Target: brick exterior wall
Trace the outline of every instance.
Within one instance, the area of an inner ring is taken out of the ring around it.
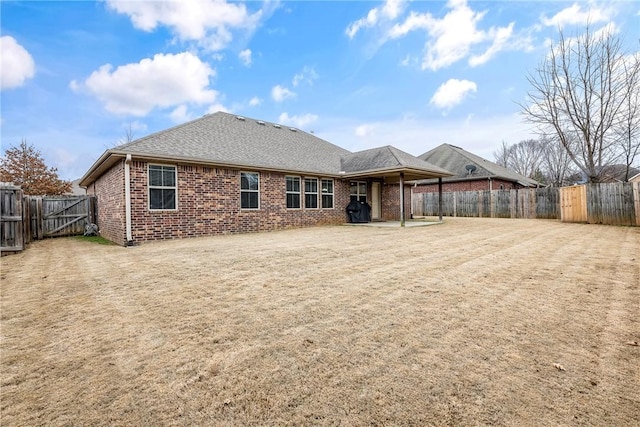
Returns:
[[[509,181],[498,179],[493,179],[490,181],[486,178],[485,179],[451,182],[443,182],[443,192],[479,191],[488,190],[498,190],[502,189],[507,190],[524,188],[520,184]],[[413,188],[413,193],[423,193],[438,192],[438,183],[433,184],[419,185]]]
[[[131,169],[132,235],[135,243],[152,240],[181,238],[221,234],[266,231],[329,224],[343,224],[346,220],[345,208],[349,201],[349,183],[334,178],[334,209],[328,209],[286,209],[286,195],[285,174],[260,171],[260,208],[256,210],[240,210],[240,170],[177,164],[177,190],[178,194],[177,211],[149,211],[147,184],[147,162],[132,161]],[[304,195],[301,193],[301,205],[304,206]],[[320,179],[323,176],[306,176]]]
[[[87,194],[97,196],[97,220],[101,236],[123,246],[126,242],[125,192],[124,181],[124,159],[116,164],[87,188]]]
[[[320,197],[322,176],[301,175],[301,209],[286,209],[286,176],[296,176],[282,173],[259,171],[260,205],[259,210],[244,210],[240,208],[240,174],[243,170],[210,167],[186,164],[166,164],[177,168],[177,210],[150,210],[148,198],[148,163],[134,160],[130,163],[132,230],[133,243],[138,244],[146,241],[237,233],[266,231],[322,225],[337,225],[347,222],[346,207],[350,200],[350,180],[334,179],[334,209],[304,209],[304,177],[317,178]],[[121,245],[126,245],[125,191],[124,180],[124,159],[116,164],[86,189],[88,194],[97,196],[98,224],[102,237]],[[383,220],[399,220],[399,184],[381,184],[381,214]],[[411,195],[411,186],[405,186],[405,218],[410,219]],[[367,200],[371,202],[371,181],[367,180]],[[321,207],[321,198],[318,203]]]
[[[382,187],[381,208],[383,220],[392,221],[400,221],[400,184],[383,184]],[[405,219],[410,219],[411,205],[411,187],[405,184],[404,191],[404,201]]]

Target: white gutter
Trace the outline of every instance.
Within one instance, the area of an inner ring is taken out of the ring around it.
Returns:
[[[131,154],[127,154],[126,157],[124,167],[125,193],[125,210],[126,232],[126,246],[131,246],[133,242],[132,236],[131,215],[131,201],[130,178],[130,164],[132,160]]]

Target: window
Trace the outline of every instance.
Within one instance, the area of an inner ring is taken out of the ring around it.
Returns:
[[[350,189],[350,201],[354,201],[367,202],[367,187],[366,182],[356,181],[351,182]]]
[[[295,209],[300,208],[300,178],[296,177],[286,176],[286,207],[291,209]]]
[[[312,209],[318,209],[318,180],[315,178],[305,178],[305,208]]]
[[[334,183],[332,179],[322,179],[322,208],[329,209],[333,208],[334,198]]]
[[[148,165],[148,172],[149,206],[149,210],[175,210],[176,208],[176,166]]]
[[[259,209],[259,174],[252,172],[241,172],[241,209]]]

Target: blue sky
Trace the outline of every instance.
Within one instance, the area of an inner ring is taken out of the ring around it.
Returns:
[[[640,35],[640,1],[397,1],[274,1],[226,2],[222,0],[198,1],[71,1],[1,2],[1,140],[3,150],[25,139],[40,150],[49,165],[58,167],[61,178],[78,179],[104,151],[123,141],[130,127],[134,139],[219,110],[301,128],[351,151],[392,144],[416,156],[444,143],[452,143],[491,160],[502,141],[512,144],[534,136],[532,128],[522,121],[517,103],[524,101],[529,87],[526,77],[540,63],[561,28],[569,37],[583,32],[587,20],[595,31],[608,26],[622,36],[628,51],[638,51]]]

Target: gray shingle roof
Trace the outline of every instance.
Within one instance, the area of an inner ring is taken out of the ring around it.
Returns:
[[[155,159],[165,161],[192,162],[252,169],[264,169],[300,173],[313,173],[328,176],[365,176],[368,170],[375,171],[375,176],[383,176],[385,170],[398,175],[400,171],[410,172],[415,179],[450,175],[447,171],[432,165],[409,154],[390,146],[353,153],[306,132],[291,127],[221,112],[217,112],[178,126],[149,135],[106,151],[81,180],[83,186],[89,185],[120,158],[130,155],[135,158]]]
[[[409,168],[434,172],[449,175],[448,171],[428,163],[392,146],[384,146],[354,153],[347,155],[342,158],[342,170],[347,173],[374,170]]]
[[[350,152],[306,132],[291,127],[243,117],[221,112],[217,112],[192,121],[139,139],[115,148],[115,150],[139,154],[168,156],[214,163],[233,164],[246,167],[267,168],[296,171],[328,173],[334,174],[339,171],[341,157]]]
[[[459,147],[448,144],[443,144],[419,156],[419,158],[449,171],[455,175],[454,177],[444,178],[443,181],[453,181],[462,179],[485,178],[500,178],[510,181],[516,182],[524,186],[536,186],[541,185],[536,181],[524,176],[469,152]],[[471,164],[477,168],[470,174],[466,167]]]

